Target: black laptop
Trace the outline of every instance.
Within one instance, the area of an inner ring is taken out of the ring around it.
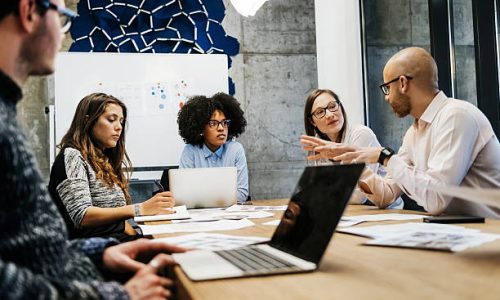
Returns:
[[[354,188],[364,168],[364,164],[306,167],[289,202],[288,207],[284,214],[269,243],[242,247],[237,249],[216,251],[196,250],[178,254],[173,254],[174,259],[178,262],[188,277],[194,281],[288,273],[304,272],[316,270],[347,204]]]

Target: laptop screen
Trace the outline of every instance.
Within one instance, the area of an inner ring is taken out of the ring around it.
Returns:
[[[318,264],[332,236],[364,167],[364,164],[353,164],[351,165],[334,165],[328,166],[306,167],[299,181],[286,210],[269,244],[274,247],[305,260]]]

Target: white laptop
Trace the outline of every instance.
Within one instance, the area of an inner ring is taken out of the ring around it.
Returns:
[[[236,203],[237,199],[237,171],[236,167],[215,167],[213,168],[195,168],[173,169],[168,170],[169,182],[169,187],[176,200],[176,205],[184,205],[188,208],[228,207]]]
[[[215,279],[313,271],[317,268],[341,217],[365,164],[354,164],[352,165],[340,165],[309,167],[305,169],[293,194],[286,210],[270,242],[265,244],[246,246],[238,249],[214,251],[196,250],[172,255],[189,278],[194,281],[211,280]]]

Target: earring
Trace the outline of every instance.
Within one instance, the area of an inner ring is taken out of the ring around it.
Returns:
[[[205,134],[201,133],[198,135],[202,136]]]

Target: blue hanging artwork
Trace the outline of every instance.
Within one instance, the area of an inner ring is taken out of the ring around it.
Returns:
[[[231,65],[231,57],[239,53],[239,42],[233,37],[227,35],[221,23],[225,16],[225,7],[222,0],[80,0],[77,7],[79,16],[75,19],[70,31],[73,41],[69,51],[80,52],[120,52],[151,53],[224,54],[228,55],[228,69]],[[234,84],[229,77],[229,93],[234,95]]]

